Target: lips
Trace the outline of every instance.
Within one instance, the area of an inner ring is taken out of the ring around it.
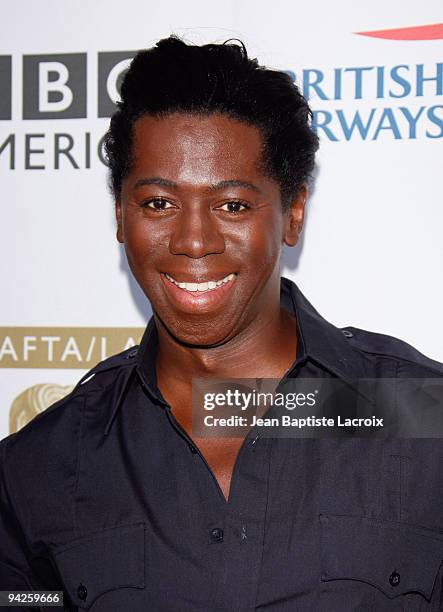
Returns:
[[[162,273],[160,277],[168,298],[175,308],[185,313],[196,314],[217,310],[225,306],[228,299],[236,283],[237,273],[231,273],[223,277],[219,277],[215,276],[202,282],[195,282],[183,281],[175,278],[168,274]]]
[[[201,292],[212,291],[234,279],[236,275],[233,273],[231,273],[222,278],[217,280],[213,280],[213,279],[201,282],[191,282],[179,281],[171,276],[165,273],[165,277],[171,282],[181,289],[192,293],[197,292]]]

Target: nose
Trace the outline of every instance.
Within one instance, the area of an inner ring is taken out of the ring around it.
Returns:
[[[196,205],[183,210],[176,223],[172,234],[170,238],[169,249],[172,254],[181,255],[186,255],[192,258],[201,258],[207,255],[221,253],[225,251],[225,241],[213,213],[209,210],[202,210],[202,207]]]

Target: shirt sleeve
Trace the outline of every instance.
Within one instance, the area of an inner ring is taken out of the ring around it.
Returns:
[[[40,590],[44,589],[37,575],[33,572],[29,561],[30,557],[23,532],[13,508],[8,487],[6,472],[6,445],[9,437],[0,442],[0,590]]]

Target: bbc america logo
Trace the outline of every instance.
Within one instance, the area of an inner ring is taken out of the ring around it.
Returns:
[[[22,56],[22,119],[71,119],[87,117],[88,76],[88,58],[86,53],[67,53],[65,54],[27,55]],[[115,102],[119,97],[118,93],[123,75],[137,51],[120,51],[116,52],[98,52],[97,57],[97,117],[106,118],[111,116],[115,109]],[[0,56],[0,120],[8,120],[12,119],[12,82],[14,76],[12,72],[12,57],[8,55]]]

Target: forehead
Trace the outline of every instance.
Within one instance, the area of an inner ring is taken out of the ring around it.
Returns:
[[[131,173],[152,173],[176,180],[196,182],[213,182],[217,180],[246,178],[265,181],[270,180],[264,176],[260,167],[262,151],[262,138],[258,128],[220,114],[214,114],[206,116],[176,113],[161,118],[146,116],[136,120],[133,129],[133,167]]]

